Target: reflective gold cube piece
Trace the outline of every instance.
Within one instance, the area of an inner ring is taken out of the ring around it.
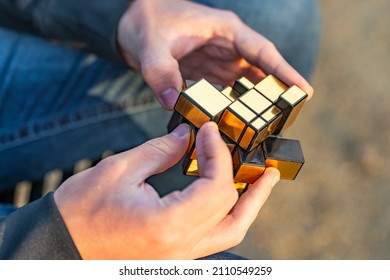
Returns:
[[[233,88],[237,93],[241,95],[248,91],[254,87],[254,84],[247,79],[248,78],[242,77],[240,79],[236,80],[233,86]]]
[[[240,96],[232,87],[228,86],[224,88],[221,91],[221,93],[225,95],[229,100],[233,102],[234,101]]]
[[[308,96],[309,95],[295,85],[294,85],[282,94],[276,104],[283,112],[283,116],[275,132],[277,134],[278,134],[284,131],[293,124],[302,108]]]
[[[264,172],[266,168],[265,160],[262,145],[260,145],[249,153],[239,147],[234,151],[233,158],[234,178],[235,182],[248,183],[252,184],[258,179],[259,179]]]
[[[288,87],[282,82],[272,75],[268,75],[268,76],[258,83],[254,88],[262,94],[267,98],[273,103],[274,103],[278,100],[280,95],[285,91],[286,91]]]
[[[251,150],[258,146],[265,138],[269,136],[268,129],[268,124],[265,120],[260,117],[257,117],[249,124],[244,133],[239,143],[240,147],[241,147],[246,150]]]
[[[167,126],[168,133],[172,132],[176,127],[182,123],[183,123],[183,116],[181,116],[178,112],[174,111]]]
[[[218,124],[220,130],[228,137],[236,143],[240,143],[239,142],[246,128],[252,120],[256,118],[256,114],[248,108],[238,100],[236,100],[229,106],[226,109],[223,113]]]
[[[231,102],[228,98],[219,91],[212,85],[203,79],[193,84],[188,88],[186,90],[182,91],[175,105],[174,109],[196,127],[199,128],[208,121],[218,121],[221,113]]]
[[[188,176],[199,176],[198,162],[196,158],[195,159],[191,159],[187,154],[184,158],[182,165],[183,173]]]
[[[192,127],[191,131],[190,132],[190,138],[188,147],[186,151],[182,165],[183,172],[185,175],[194,176],[199,176],[198,168],[198,164],[196,156],[196,146],[195,142],[196,138],[196,128]]]
[[[299,172],[304,163],[304,158],[300,143],[298,140],[286,139],[272,136],[263,141],[263,146],[265,158],[265,162],[267,167],[274,167],[279,170],[281,179],[294,180]]]
[[[256,90],[252,89],[247,92],[239,97],[239,100],[253,111],[258,115],[262,113],[267,109],[273,105],[269,100]]]
[[[267,134],[266,134],[264,139],[274,133],[282,117],[282,111],[276,106],[272,106],[266,111],[262,114],[261,113],[261,118],[265,120],[266,121],[268,125],[267,130]]]
[[[245,183],[236,183],[234,184],[236,189],[237,190],[239,195],[242,195],[247,189],[250,185],[251,184]]]

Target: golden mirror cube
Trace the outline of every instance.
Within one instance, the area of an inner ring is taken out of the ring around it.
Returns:
[[[233,89],[240,95],[244,94],[246,92],[254,87],[254,84],[247,79],[248,78],[242,77],[240,79],[236,80],[233,86]]]
[[[298,140],[286,139],[272,136],[263,141],[263,146],[265,158],[265,162],[267,167],[274,167],[278,169],[280,173],[280,178],[288,180],[294,180],[299,172],[304,163],[304,158],[300,143]]]
[[[247,154],[242,148],[238,147],[235,151],[233,155],[233,159],[234,177],[235,182],[248,183],[252,184],[258,179],[259,179],[264,172],[266,168],[265,160],[262,146],[260,145],[255,149]]]
[[[221,113],[231,102],[229,99],[208,82],[203,79],[193,84],[188,88],[186,90],[182,91],[175,105],[174,109],[196,127],[199,128],[208,121],[217,121]]]
[[[298,87],[294,85],[282,94],[276,104],[283,112],[283,116],[275,132],[277,134],[278,134],[284,131],[294,123],[304,104],[308,96],[309,95]]]
[[[285,91],[286,91],[288,87],[282,82],[272,75],[268,75],[268,76],[258,83],[254,88],[262,94],[267,98],[273,103],[274,103],[278,100],[280,95]]]
[[[256,118],[256,114],[248,108],[238,100],[236,100],[229,106],[226,109],[223,113],[218,124],[219,129],[229,138],[235,142],[235,143],[239,143],[242,135],[245,130],[246,126],[255,118]]]
[[[298,115],[308,95],[296,86],[289,87],[270,74],[255,86],[245,78],[238,79],[233,87],[216,87],[204,80],[184,84],[189,87],[182,91],[175,106],[175,110],[168,125],[168,131],[172,131],[177,125],[184,122],[190,124],[192,128],[189,144],[182,165],[184,174],[191,176],[199,176],[198,163],[196,153],[195,139],[198,128],[208,121],[216,121],[222,137],[232,155],[233,167],[232,165],[235,187],[240,194],[246,191],[249,186],[262,176],[267,167],[275,167],[280,171],[281,179],[294,180],[304,164],[304,158],[299,141],[275,136],[292,124]]]

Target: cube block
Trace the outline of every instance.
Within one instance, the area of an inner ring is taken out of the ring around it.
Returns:
[[[189,123],[192,127],[189,146],[185,154],[182,167],[184,174],[191,176],[199,176],[198,162],[196,155],[196,132],[205,122],[212,121],[217,123],[223,139],[232,155],[234,181],[236,189],[240,194],[246,191],[248,187],[259,179],[267,168],[274,167],[280,170],[281,179],[294,180],[304,164],[304,159],[299,140],[286,139],[276,135],[284,131],[294,122],[307,98],[307,94],[296,86],[289,87],[270,74],[256,85],[244,77],[237,80],[232,87],[228,86],[223,88],[214,86],[203,79],[197,82],[187,82],[176,103],[174,112],[168,125],[168,131],[172,131],[179,123]]]

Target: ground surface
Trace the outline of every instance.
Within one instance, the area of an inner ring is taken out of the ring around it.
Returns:
[[[322,9],[322,37],[318,60],[312,83],[316,91],[314,98],[307,104],[297,122],[284,136],[301,140],[305,155],[306,163],[296,181],[284,181],[278,184],[242,244],[231,251],[253,259],[390,259],[390,76],[390,1],[386,0],[365,1],[361,0],[329,1],[323,0],[319,2]]]

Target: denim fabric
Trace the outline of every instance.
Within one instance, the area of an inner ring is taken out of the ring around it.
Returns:
[[[16,183],[23,180],[37,180],[46,172],[54,169],[71,170],[74,163],[79,159],[86,158],[97,161],[105,150],[117,152],[134,147],[149,139],[166,133],[166,126],[171,113],[162,109],[145,83],[139,73],[127,69],[122,66],[87,53],[45,41],[41,39],[0,28],[0,192],[13,188]],[[223,0],[199,0],[199,2],[216,7],[235,11],[246,23],[273,41],[287,60],[306,77],[310,77],[315,60],[319,36],[319,20],[316,2],[312,0],[251,0],[245,1]],[[183,176],[177,166],[165,173],[151,178],[150,182],[157,186],[161,194],[186,185],[194,178]]]
[[[0,217],[4,217],[6,216],[15,210],[15,206],[12,204],[0,204]]]

